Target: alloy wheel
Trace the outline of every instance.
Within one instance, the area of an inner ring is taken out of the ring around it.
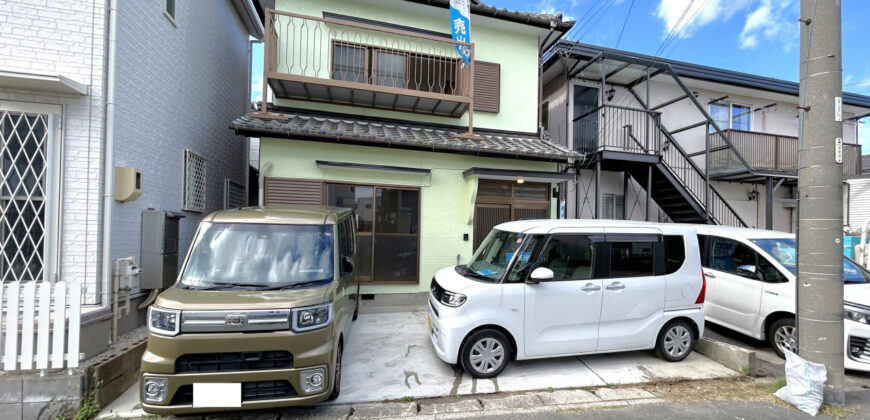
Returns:
[[[689,351],[692,338],[691,333],[688,329],[681,325],[675,325],[666,332],[664,340],[664,348],[668,355],[675,358],[681,357]]]
[[[783,351],[787,350],[793,353],[797,352],[795,331],[795,327],[791,325],[782,325],[775,330],[774,337],[775,343],[778,348]]]
[[[506,352],[503,344],[495,339],[486,337],[476,342],[472,347],[469,359],[473,368],[480,373],[490,373],[495,371],[504,363]]]

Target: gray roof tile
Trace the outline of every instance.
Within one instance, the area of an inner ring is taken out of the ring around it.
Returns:
[[[280,112],[272,111],[267,115],[254,113],[239,117],[230,126],[238,133],[255,137],[312,138],[328,140],[356,141],[376,146],[413,148],[444,152],[481,154],[495,156],[521,157],[566,162],[582,158],[581,154],[544,139],[520,133],[498,132],[474,130],[481,138],[477,140],[453,136],[464,132],[463,128],[449,129],[443,126],[400,121],[377,121],[345,115],[328,115],[288,109]]]

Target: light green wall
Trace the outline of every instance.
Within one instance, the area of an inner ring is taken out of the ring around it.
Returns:
[[[517,28],[521,25],[508,22],[499,23],[500,28],[476,24],[472,15],[471,34],[475,49],[475,60],[501,63],[500,112],[494,113],[480,111],[474,112],[474,127],[529,132],[537,132],[538,90],[538,39],[536,35],[510,31],[511,27]],[[277,0],[275,9],[320,18],[323,11],[404,25],[449,34],[449,10],[429,6],[433,15],[415,14],[401,8],[413,7],[406,4],[391,8],[350,0],[319,0],[315,1]],[[361,115],[401,119],[409,119],[409,114],[416,121],[468,126],[468,112],[462,118],[452,118],[322,103],[276,99],[275,103],[279,105]],[[329,77],[327,72],[317,77]],[[322,68],[328,68],[328,63],[324,63]]]
[[[264,175],[274,177],[298,178],[363,183],[409,186],[421,188],[421,207],[419,284],[396,286],[363,286],[363,293],[410,293],[428,290],[429,281],[437,270],[456,264],[457,253],[465,263],[472,254],[473,226],[470,215],[473,210],[472,195],[476,187],[476,181],[463,179],[462,172],[472,167],[550,171],[556,170],[556,163],[527,161],[514,159],[481,158],[473,156],[325,143],[268,138],[262,138],[261,143],[261,166],[271,162],[274,166]],[[431,170],[429,177],[394,172],[321,168],[316,165],[316,160],[323,160],[421,168]],[[555,200],[551,200],[551,218],[555,213]],[[470,241],[461,240],[464,233],[469,235]]]

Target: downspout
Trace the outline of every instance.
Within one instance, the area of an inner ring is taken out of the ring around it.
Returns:
[[[105,114],[106,124],[105,128],[104,159],[103,227],[102,236],[102,277],[100,295],[100,302],[103,307],[111,302],[112,280],[111,246],[111,223],[114,175],[113,154],[115,107],[115,89],[117,0],[109,0],[108,21],[108,37],[107,68],[106,72],[107,84],[105,104]]]

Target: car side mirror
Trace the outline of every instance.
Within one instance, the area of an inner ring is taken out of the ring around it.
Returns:
[[[548,268],[544,267],[539,267],[534,269],[530,275],[530,283],[538,283],[542,281],[548,281],[553,279],[554,275],[553,271]]]
[[[349,274],[353,272],[354,268],[354,263],[352,257],[348,256],[346,256],[342,258],[341,265],[341,270],[342,274]]]
[[[754,265],[742,265],[737,267],[737,273],[744,277],[753,278],[759,278],[758,268]]]

